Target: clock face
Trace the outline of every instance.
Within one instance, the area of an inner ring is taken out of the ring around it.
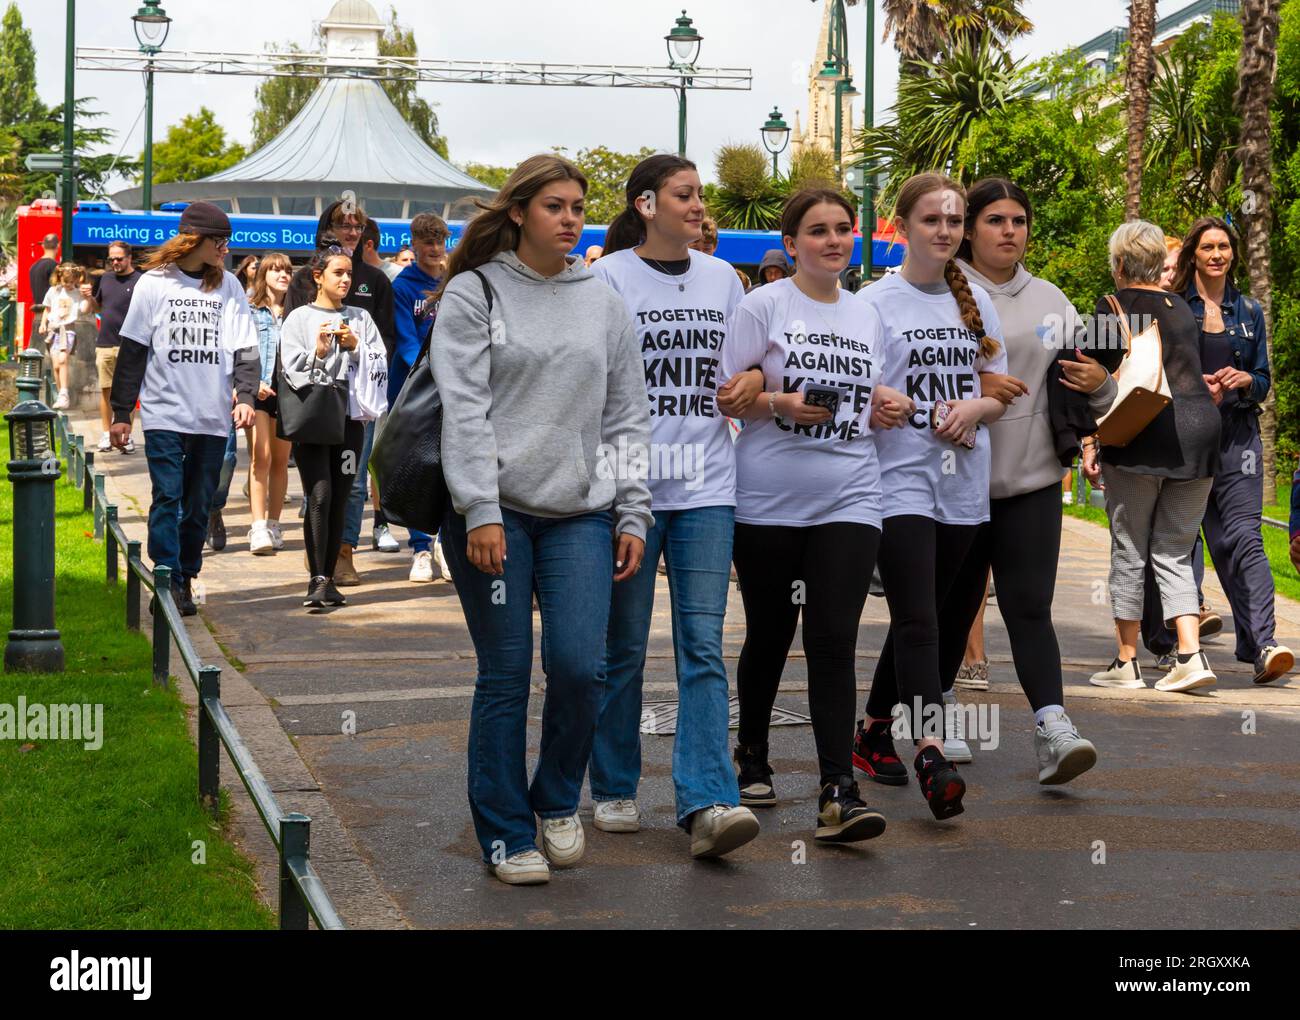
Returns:
[[[362,41],[360,37],[352,35],[346,37],[343,41],[343,46],[346,51],[353,53],[359,52],[362,46]]]

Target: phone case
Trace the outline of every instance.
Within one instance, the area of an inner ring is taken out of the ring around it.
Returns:
[[[931,428],[938,428],[943,424],[951,410],[951,404],[939,398],[933,406],[931,413]],[[969,449],[973,449],[976,444],[976,429],[971,427],[958,443]]]

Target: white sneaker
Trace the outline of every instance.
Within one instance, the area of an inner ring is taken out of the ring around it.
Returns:
[[[989,671],[989,660],[985,659],[972,663],[965,663],[959,668],[954,684],[955,689],[987,691],[989,687],[988,677]]]
[[[492,866],[493,873],[498,879],[507,884],[523,885],[548,883],[550,878],[550,871],[546,858],[538,851],[534,849],[514,854],[502,862]]]
[[[112,449],[112,445],[109,431],[103,432],[100,440],[97,445],[97,450],[101,452],[107,452]]]
[[[121,454],[130,454],[136,452],[136,446],[132,438],[129,435],[124,446],[120,448]]]
[[[1147,687],[1141,676],[1140,667],[1136,658],[1124,663],[1117,656],[1107,669],[1093,674],[1089,680],[1090,684],[1100,687],[1132,689],[1137,689]]]
[[[392,536],[389,526],[382,524],[375,527],[372,533],[372,545],[378,552],[389,553],[399,552],[400,547],[398,541]]]
[[[417,583],[428,583],[434,581],[431,552],[427,551],[415,552],[409,574],[409,581]]]
[[[280,521],[276,520],[268,520],[267,525],[273,546],[276,551],[284,549],[285,541],[281,531]]]
[[[251,554],[260,556],[273,555],[276,551],[270,529],[265,521],[255,521],[251,527],[249,533],[249,547]]]
[[[452,581],[452,574],[444,556],[441,540],[435,537],[433,548],[434,556],[437,562],[442,579],[449,582]]]
[[[1093,744],[1080,736],[1068,716],[1063,713],[1050,712],[1045,715],[1043,722],[1035,727],[1034,743],[1040,768],[1039,783],[1043,785],[1058,785],[1068,782],[1092,767],[1097,762],[1097,751]]]
[[[943,742],[943,755],[948,761],[959,764],[973,762],[973,756],[970,748],[964,738],[964,715],[957,701],[955,691],[950,690],[943,695],[944,706],[945,738]]]
[[[67,409],[70,403],[68,390],[59,390],[55,400],[52,406],[53,409],[60,410]]]
[[[1179,661],[1176,657],[1174,665],[1154,686],[1156,690],[1167,692],[1184,692],[1214,685],[1218,680],[1208,665],[1208,661],[1203,651],[1196,651],[1187,662]]]
[[[639,809],[634,798],[611,801],[595,801],[594,820],[594,827],[602,831],[617,833],[630,833],[639,831]]]
[[[546,856],[554,867],[559,868],[571,867],[581,861],[585,848],[585,835],[577,814],[568,817],[542,820],[543,847]]]
[[[691,839],[690,850],[692,857],[701,858],[722,856],[753,840],[759,834],[759,824],[757,818],[749,808],[741,806],[729,806],[717,804],[695,812],[691,819],[690,832]]]

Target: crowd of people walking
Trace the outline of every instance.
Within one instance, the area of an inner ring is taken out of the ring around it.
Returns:
[[[281,519],[291,462],[302,480],[308,610],[345,606],[367,498],[374,504],[373,548],[400,549],[366,466],[388,411],[424,352],[442,403],[441,464],[451,505],[436,534],[409,531],[410,581],[452,580],[479,660],[468,742],[468,797],[483,861],[507,884],[541,883],[585,854],[579,794],[589,780],[597,829],[622,834],[640,829],[641,698],[658,572],[666,572],[679,703],[672,766],[676,821],[692,857],[725,856],[755,838],[780,789],[769,747],[770,718],[796,632],[801,630],[819,788],[812,838],[826,844],[878,838],[887,820],[858,782],[917,787],[936,820],[962,814],[968,790],[959,766],[972,761],[957,694],[988,685],[968,661],[992,581],[1030,713],[1039,783],[1066,784],[1097,764],[1099,753],[1067,714],[1053,603],[1062,532],[1061,477],[1075,462],[1105,494],[1112,543],[1108,588],[1117,654],[1089,680],[1099,687],[1144,688],[1138,641],[1157,658],[1157,691],[1200,691],[1217,680],[1200,640],[1207,626],[1201,533],[1232,610],[1237,655],[1263,684],[1288,675],[1295,658],[1275,637],[1273,579],[1260,535],[1263,487],[1258,410],[1271,384],[1261,307],[1234,286],[1238,244],[1230,224],[1207,216],[1173,244],[1154,223],[1126,222],[1109,239],[1114,290],[1081,316],[1059,288],[1024,268],[1034,225],[1031,199],[1014,181],[986,178],[968,189],[938,172],[911,177],[898,192],[893,224],[907,251],[902,267],[852,294],[842,286],[855,244],[855,210],[835,189],[804,189],[785,202],[778,248],[764,258],[753,287],[710,250],[718,245],[696,166],[682,156],[652,155],[634,169],[603,246],[574,254],[585,223],[586,176],[560,155],[525,160],[448,249],[448,226],[433,213],[416,216],[400,260],[382,259],[377,224],[353,201],[325,208],[307,265],[270,252],[225,271],[231,222],[215,205],[189,204],[176,235],[136,266],[130,245],[115,242],[97,283],[59,267],[42,326],[60,386],[78,315],[101,313],[97,358],[106,449],[129,451],[137,401],[153,488],[148,555],[172,570],[174,598],[190,614],[205,541],[217,548],[241,430],[251,449],[249,553],[269,557],[286,545]],[[857,703],[859,625],[876,574],[891,617],[864,706]],[[745,638],[735,673],[740,729],[732,747],[722,633],[732,580],[742,596]],[[525,750],[536,611],[546,684],[538,758],[530,774]],[[1291,557],[1300,564],[1300,473]]]

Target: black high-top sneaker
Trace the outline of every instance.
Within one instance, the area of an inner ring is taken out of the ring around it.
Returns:
[[[741,805],[752,808],[774,806],[777,800],[771,780],[773,770],[767,763],[767,745],[759,745],[749,746],[739,745],[734,750],[733,757],[736,767]]]
[[[819,809],[815,839],[824,842],[837,843],[861,841],[875,837],[884,832],[886,825],[884,815],[869,807],[862,801],[858,786],[851,776],[840,776],[823,786],[818,803]]]
[[[906,785],[908,781],[907,771],[896,752],[891,732],[892,720],[874,720],[865,728],[859,720],[854,742],[853,755],[853,765],[868,775],[873,781],[886,785]]]
[[[941,820],[963,813],[962,799],[967,787],[954,765],[949,762],[936,747],[925,747],[916,757],[914,765],[922,792],[935,818]]]

